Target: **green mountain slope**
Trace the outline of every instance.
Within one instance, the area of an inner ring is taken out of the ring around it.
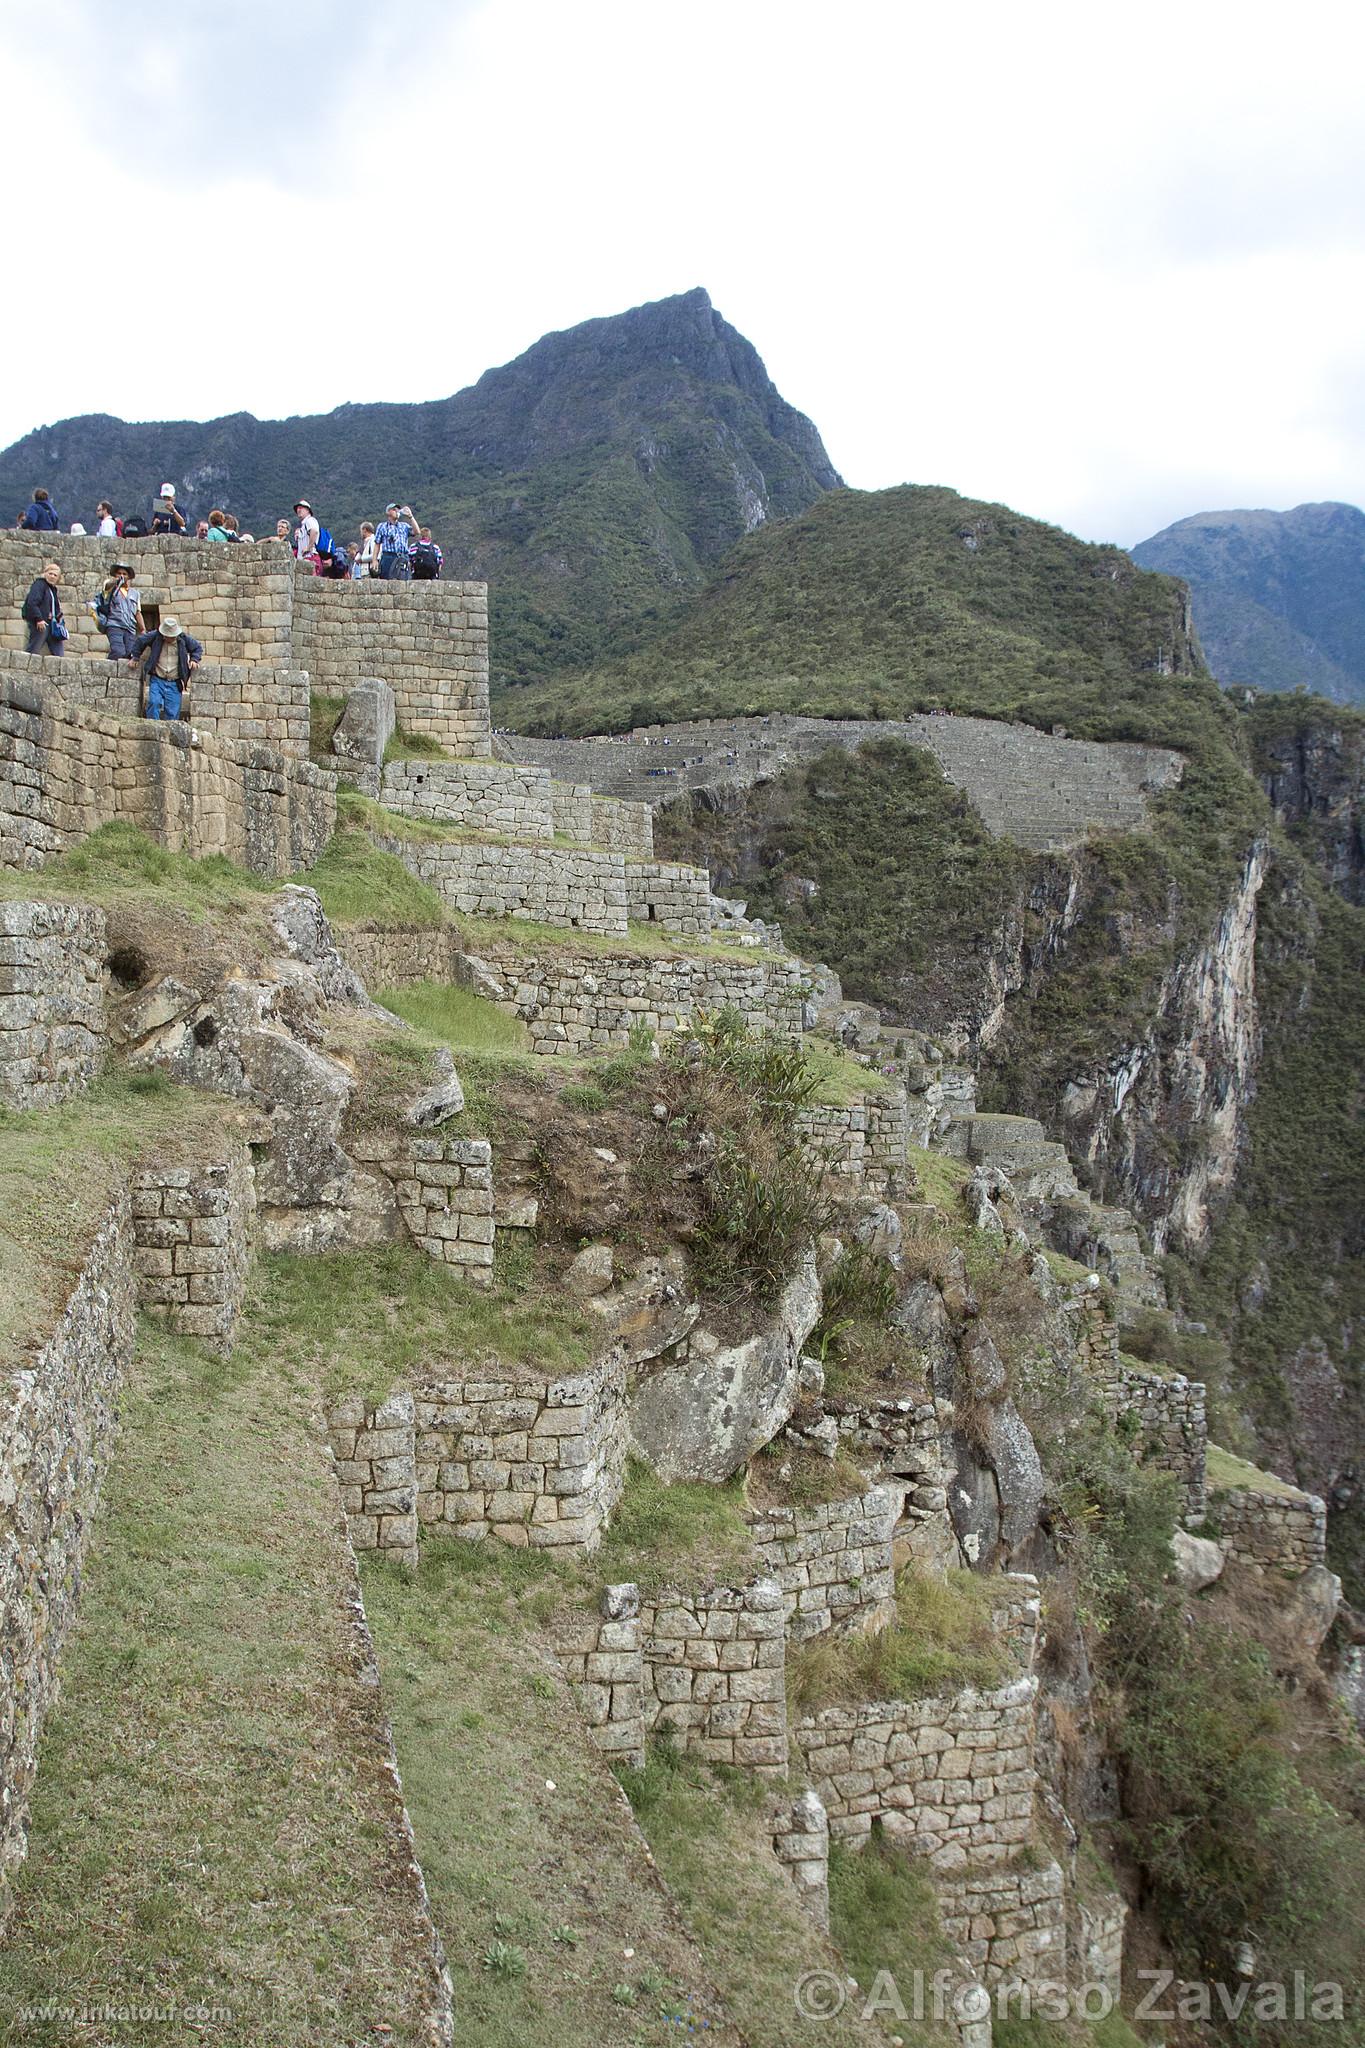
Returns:
[[[1166,674],[1187,675],[1202,667],[1186,618],[1185,592],[1171,579],[1139,572],[1118,548],[1089,546],[1054,527],[938,487],[905,486],[880,492],[838,491],[823,497],[797,519],[755,531],[730,552],[702,593],[643,623],[615,656],[500,699],[500,717],[521,730],[578,734],[656,720],[780,710],[876,716],[938,705],[1027,716],[1043,724],[1065,716],[1076,693],[1139,699]]]
[[[1243,510],[1204,512],[1172,525],[1131,550],[1135,562],[1185,579],[1190,584],[1196,622],[1212,669],[1223,680],[1279,691],[1302,687],[1338,702],[1365,702],[1365,513],[1350,504],[1306,504],[1285,512]]]
[[[446,549],[448,574],[487,577],[494,591],[494,656],[500,677],[515,682],[594,657],[613,631],[702,583],[710,566],[753,526],[793,516],[839,482],[812,423],[780,397],[751,344],[716,313],[701,289],[545,337],[511,364],[489,371],[471,388],[433,403],[346,405],[327,415],[264,422],[242,413],[204,423],[132,424],[99,414],[42,428],[0,453],[0,504],[12,519],[41,482],[65,519],[92,522],[95,501],[108,496],[121,511],[147,510],[161,481],[175,481],[183,509],[194,519],[220,504],[259,536],[304,493],[333,530],[348,534],[394,495],[412,504]]]

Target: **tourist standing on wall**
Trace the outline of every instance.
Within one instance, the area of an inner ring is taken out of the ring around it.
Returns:
[[[350,575],[357,581],[379,574],[379,554],[374,523],[363,522],[360,529],[360,540],[352,564]]]
[[[67,632],[57,588],[62,578],[62,570],[56,562],[49,562],[31,585],[22,608],[22,615],[29,628],[27,646],[27,653],[60,656],[64,653]]]
[[[175,488],[171,483],[164,483],[161,487],[156,505],[153,512],[151,524],[151,534],[184,534],[186,530],[186,519],[177,506]]]
[[[385,518],[377,528],[376,539],[380,554],[380,576],[387,580],[409,580],[412,574],[411,547],[417,521],[409,508],[392,503],[387,506]]]
[[[440,576],[443,565],[443,553],[433,539],[429,528],[423,527],[412,552],[412,572],[415,580],[434,580]]]
[[[185,715],[184,697],[190,678],[202,659],[202,644],[185,633],[174,616],[167,616],[157,629],[142,633],[133,641],[129,666],[140,667],[142,683],[142,712],[149,719],[177,720]]]
[[[59,525],[59,518],[46,490],[42,488],[35,488],[31,502],[20,522],[22,528],[31,531],[56,531]]]
[[[114,515],[112,505],[107,501],[100,501],[96,508],[96,535],[101,538],[118,537],[118,525]]]
[[[300,522],[294,537],[296,558],[301,562],[310,561],[316,573],[318,567],[318,544],[321,528],[308,501],[300,499],[294,506],[294,511]]]
[[[112,660],[132,659],[135,639],[144,631],[144,622],[140,607],[140,595],[132,586],[133,570],[129,564],[115,564],[111,575],[103,585],[107,621],[108,657]]]

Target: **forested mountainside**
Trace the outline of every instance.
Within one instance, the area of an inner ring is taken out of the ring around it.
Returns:
[[[448,575],[488,579],[494,596],[494,662],[500,678],[520,682],[593,657],[615,630],[694,587],[738,538],[764,522],[792,517],[840,482],[812,423],[778,394],[753,346],[715,311],[705,291],[698,289],[544,337],[521,356],[451,397],[422,404],[351,404],[321,416],[263,422],[244,412],[208,422],[130,423],[102,414],[44,425],[0,454],[0,503],[13,521],[38,483],[48,488],[64,519],[90,524],[97,499],[145,512],[162,480],[175,481],[183,510],[196,519],[218,504],[260,537],[304,494],[331,529],[347,534],[394,496],[411,503],[445,548]]]
[[[1345,704],[1365,701],[1365,512],[1347,503],[1305,504],[1287,511],[1241,510],[1201,512],[1167,527],[1130,551],[1139,565],[1183,578],[1191,587],[1196,623],[1212,669],[1221,681],[1286,692],[1300,687]]]

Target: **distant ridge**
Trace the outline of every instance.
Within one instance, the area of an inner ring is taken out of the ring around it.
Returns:
[[[1135,563],[1180,577],[1191,586],[1195,626],[1212,669],[1225,684],[1242,683],[1279,691],[1300,687],[1342,703],[1365,703],[1365,513],[1348,503],[1305,504],[1288,511],[1236,510],[1201,512],[1164,529],[1130,551]]]

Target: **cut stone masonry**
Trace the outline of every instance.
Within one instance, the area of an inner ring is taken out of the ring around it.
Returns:
[[[85,1089],[94,1078],[107,1042],[103,968],[107,948],[105,916],[100,910],[67,904],[0,900],[0,1105],[19,1110],[48,1108]]]
[[[255,1206],[254,1178],[245,1146],[236,1146],[225,1160],[191,1169],[151,1165],[134,1173],[131,1184],[135,1269],[140,1305],[180,1334],[195,1336],[230,1351],[244,1295],[251,1253]]]

